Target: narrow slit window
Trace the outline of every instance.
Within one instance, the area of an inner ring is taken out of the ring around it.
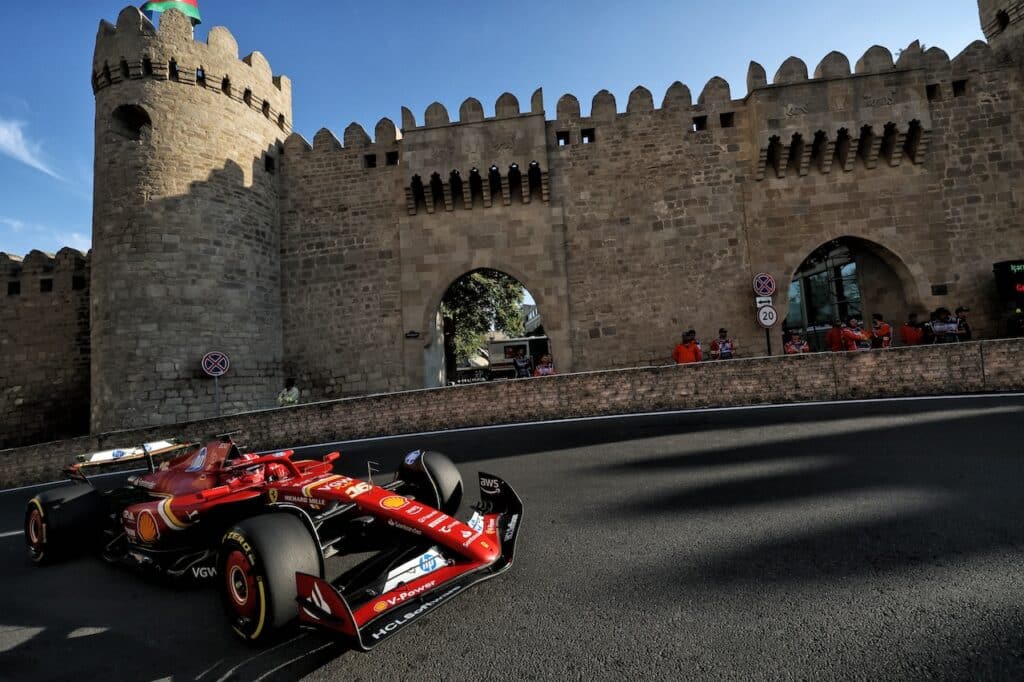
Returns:
[[[286,126],[285,117],[283,113],[278,115],[277,125],[283,132]]]
[[[387,166],[397,166],[399,162],[399,153],[396,151],[390,151],[385,153],[385,161]]]
[[[231,96],[232,92],[232,88],[230,80],[228,77],[222,78],[222,83],[221,87],[222,91],[225,95]]]
[[[21,283],[18,281],[9,281],[7,284],[7,296],[16,296],[20,295],[21,291]]]
[[[472,205],[482,205],[483,201],[483,181],[478,169],[474,167],[470,171],[469,179],[470,197],[469,199]]]
[[[692,119],[692,131],[697,132],[706,131],[708,126],[708,116],[697,116]]]
[[[957,80],[952,82],[953,97],[960,97],[966,95],[967,89],[967,79],[963,80]]]
[[[570,131],[559,131],[555,133],[558,146],[561,147],[570,146]]]
[[[364,157],[364,168],[377,168],[377,154],[365,154]]]
[[[53,278],[45,278],[40,280],[40,293],[49,293],[53,291]]]
[[[269,119],[270,117],[270,104],[268,100],[264,100],[262,106],[262,112],[265,117]]]
[[[179,81],[179,72],[177,62],[173,59],[171,59],[168,64],[168,76],[170,80],[175,81]]]
[[[720,124],[722,128],[731,128],[735,126],[735,112],[728,112],[720,114]]]
[[[206,83],[206,76],[205,71],[203,67],[196,68],[196,81],[197,85],[205,87]]]
[[[581,136],[581,140],[582,144],[593,144],[596,140],[596,136],[595,129],[584,129],[580,131]]]
[[[522,174],[517,164],[512,164],[509,169],[508,176],[510,197],[514,199],[518,199],[521,203],[523,195]]]
[[[941,86],[937,83],[926,85],[926,93],[928,101],[935,101],[941,98]]]
[[[466,199],[464,195],[464,184],[459,171],[457,170],[452,170],[449,177],[449,184],[453,205],[466,205]]]
[[[148,58],[144,58],[142,62],[143,76],[149,77],[153,75],[152,61]]]
[[[251,89],[244,89],[243,98],[243,102],[248,106],[252,106],[252,93]]]
[[[276,161],[274,157],[267,155],[264,160],[265,162],[265,171],[269,174],[275,174],[276,170]]]
[[[123,80],[127,80],[130,76],[130,72],[128,64],[126,60],[122,59],[120,62],[120,68],[121,76]]]

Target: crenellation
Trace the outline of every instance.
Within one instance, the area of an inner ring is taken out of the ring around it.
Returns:
[[[558,99],[556,106],[556,120],[565,122],[578,121],[581,116],[581,110],[579,101],[573,94],[566,94]]]
[[[843,53],[836,51],[832,51],[822,59],[816,67],[814,73],[814,79],[845,78],[851,76],[851,70],[849,58]]]
[[[471,97],[465,100],[460,106],[459,111],[459,123],[470,123],[483,121],[485,117],[483,107],[480,101]]]
[[[590,114],[589,118],[596,122],[609,122],[615,119],[617,112],[617,107],[614,95],[607,90],[603,89],[594,95],[592,101]]]
[[[805,62],[797,57],[791,56],[784,61],[776,73],[773,79],[773,85],[779,85],[803,82],[808,80],[808,68]]]
[[[450,124],[449,114],[446,108],[440,103],[436,101],[429,105],[424,114],[424,125],[427,127],[433,127],[446,125]]]
[[[668,88],[662,102],[662,109],[668,110],[672,110],[688,108],[692,107],[692,97],[690,89],[684,84],[678,81],[674,81]]]
[[[895,67],[893,60],[892,53],[886,48],[878,45],[874,45],[866,51],[862,57],[857,61],[855,68],[855,74],[875,74],[893,70]]]
[[[698,99],[698,104],[708,110],[716,111],[724,106],[732,106],[732,100],[730,87],[727,81],[721,77],[715,76],[708,81],[702,91]]]
[[[626,113],[651,112],[654,110],[653,97],[652,93],[646,88],[642,86],[638,86],[630,93],[627,105]]]
[[[509,92],[505,92],[496,100],[495,107],[495,118],[499,119],[516,117],[520,115],[520,107],[518,99]]]
[[[543,88],[538,87],[531,96],[531,108],[530,113],[536,115],[542,115],[545,113],[543,99]]]
[[[360,124],[353,122],[346,127],[344,134],[344,147],[347,149],[365,149],[371,145],[371,139]]]

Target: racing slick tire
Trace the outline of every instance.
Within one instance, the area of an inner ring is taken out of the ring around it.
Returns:
[[[218,573],[220,577],[223,601],[233,629],[241,638],[249,642],[261,644],[271,640],[281,629],[298,615],[296,599],[296,572],[320,575],[320,550],[310,532],[299,518],[287,513],[270,513],[246,519],[229,529],[223,538],[218,559]]]
[[[409,452],[397,474],[397,478],[410,486],[415,492],[414,496],[427,502],[447,514],[455,515],[461,502],[463,489],[461,476],[456,466],[445,454],[437,451],[418,451]]]
[[[102,529],[104,504],[100,492],[90,485],[76,484],[42,492],[30,499],[25,511],[24,532],[31,560],[40,565],[48,564],[71,557],[88,549],[99,536]]]

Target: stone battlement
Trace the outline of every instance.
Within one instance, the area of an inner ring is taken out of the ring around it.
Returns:
[[[91,253],[84,253],[76,249],[66,247],[54,254],[47,253],[37,250],[33,250],[23,257],[0,251],[0,281],[14,281],[33,276],[59,276],[64,274],[77,275],[82,273],[88,268],[89,260]]]
[[[237,41],[228,29],[220,26],[211,29],[205,43],[194,40],[193,27],[189,19],[175,9],[162,14],[159,30],[136,7],[128,6],[120,12],[115,26],[101,19],[97,37],[92,70],[92,83],[94,92],[128,81],[147,78],[201,87],[221,93],[273,121],[287,134],[291,129],[291,81],[285,76],[275,76],[267,59],[257,50],[240,59]]]

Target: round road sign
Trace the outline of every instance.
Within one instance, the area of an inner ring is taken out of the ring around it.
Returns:
[[[763,327],[767,329],[772,327],[778,322],[778,314],[776,310],[773,306],[763,306],[758,309],[757,314],[758,323]]]
[[[757,296],[768,297],[774,295],[776,288],[776,283],[773,277],[767,273],[758,273],[753,279],[753,290]]]
[[[230,361],[228,357],[225,353],[218,351],[211,351],[204,355],[202,361],[202,368],[205,373],[212,377],[217,377],[222,376],[227,372],[230,367]]]

